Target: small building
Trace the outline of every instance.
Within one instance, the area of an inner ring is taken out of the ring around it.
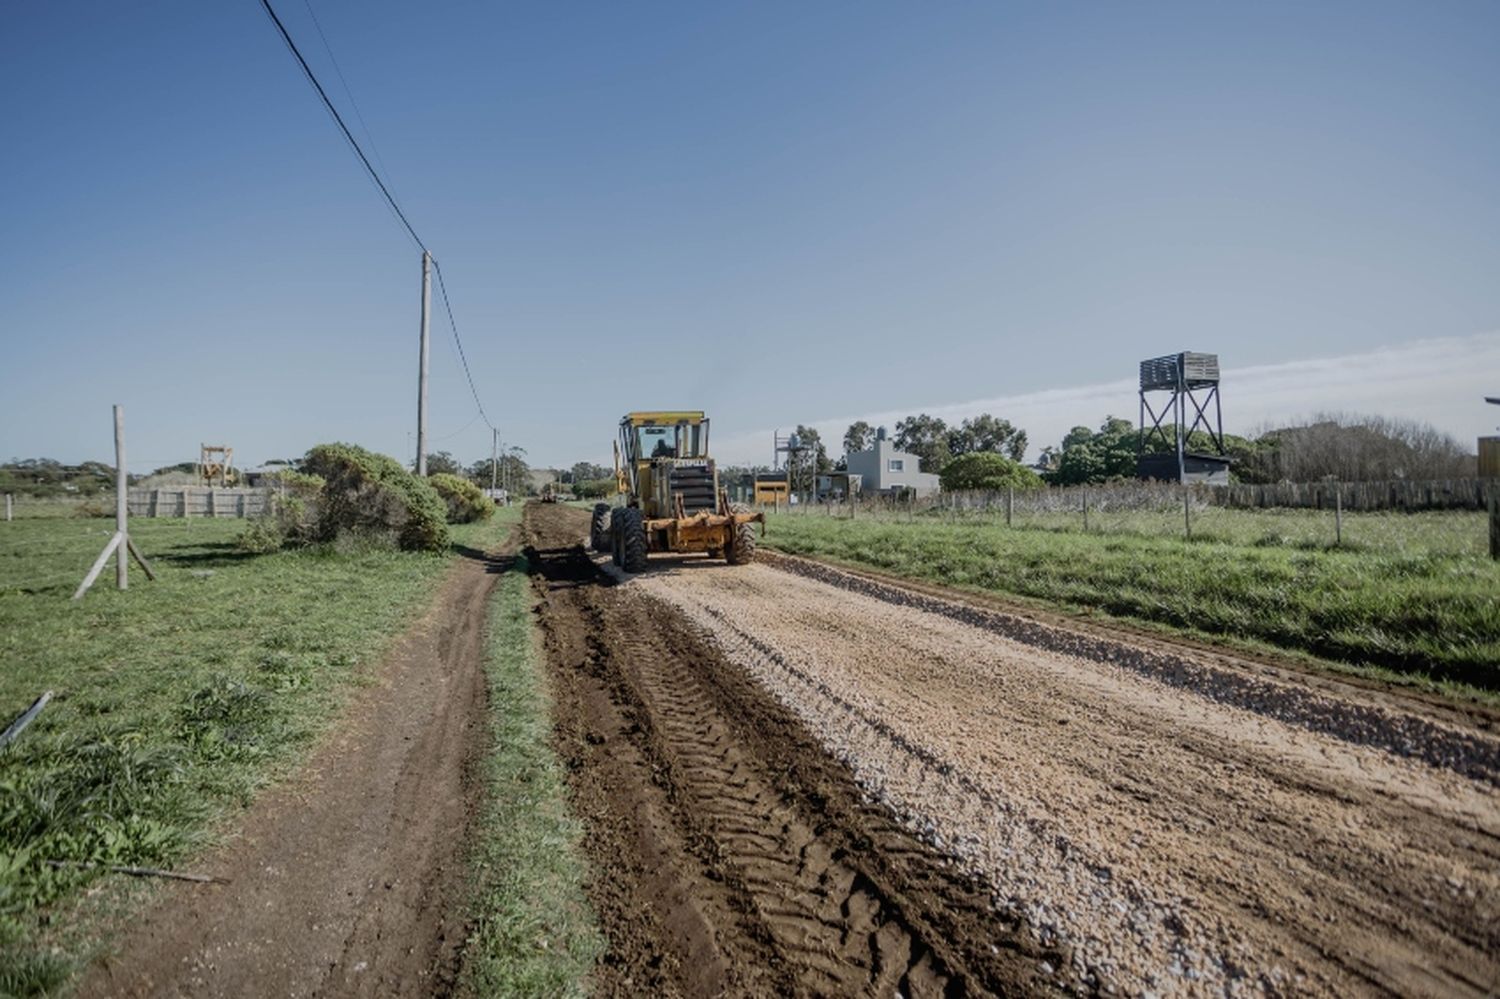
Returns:
[[[885,428],[880,428],[873,446],[869,450],[852,453],[846,456],[848,475],[860,477],[863,495],[911,492],[918,496],[932,495],[940,490],[939,476],[920,471],[920,461],[917,455],[901,451],[886,437]]]
[[[778,506],[788,504],[790,497],[790,493],[787,472],[763,472],[754,476],[752,502],[757,505],[769,505]]]
[[[862,487],[862,476],[848,471],[839,470],[816,476],[815,493],[818,502],[842,502],[860,495]]]
[[[1222,455],[1188,452],[1184,452],[1182,459],[1181,481],[1188,483],[1198,483],[1217,486],[1230,484],[1230,471],[1231,459]],[[1178,456],[1174,453],[1140,454],[1137,464],[1137,477],[1144,480],[1179,481],[1179,467]]]

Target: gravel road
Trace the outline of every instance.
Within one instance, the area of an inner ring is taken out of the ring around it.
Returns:
[[[861,786],[933,850],[955,859],[990,889],[992,905],[1054,957],[1038,960],[1038,972],[1062,988],[1164,994],[1493,994],[1500,985],[1500,803],[1494,783],[1497,736],[1409,698],[1284,675],[1132,636],[1114,642],[1000,615],[789,559],[737,568],[704,559],[653,558],[651,569],[621,587],[677,614],[788,709]]]

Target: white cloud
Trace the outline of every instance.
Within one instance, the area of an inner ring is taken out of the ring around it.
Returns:
[[[1367,413],[1424,420],[1468,443],[1480,435],[1494,433],[1500,410],[1485,404],[1483,398],[1500,392],[1500,331],[1478,335],[1420,340],[1355,354],[1222,370],[1221,391],[1226,431],[1245,434],[1267,425],[1283,425],[1319,412]],[[893,428],[898,419],[923,411],[952,423],[988,411],[1028,430],[1032,458],[1044,446],[1057,443],[1071,426],[1099,424],[1107,414],[1135,420],[1138,412],[1137,379],[1130,377],[1111,382],[954,403],[939,403],[820,419],[810,423],[837,454],[845,429],[857,420]],[[769,428],[715,443],[718,459],[731,463],[767,463],[771,458],[773,430]],[[798,422],[794,413],[782,431]]]

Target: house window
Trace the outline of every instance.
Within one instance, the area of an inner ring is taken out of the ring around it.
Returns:
[[[891,472],[900,472],[904,471],[904,459],[888,459],[887,466],[887,470]]]

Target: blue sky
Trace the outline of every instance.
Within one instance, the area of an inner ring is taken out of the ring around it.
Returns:
[[[1351,405],[1430,419],[1465,438],[1494,429],[1462,344],[1489,358],[1500,322],[1500,65],[1497,3],[1097,4],[520,4],[312,0],[399,200],[443,264],[472,367],[489,416],[539,464],[606,459],[615,421],[627,408],[706,407],[723,441],[755,458],[757,434],[778,426],[1035,397],[1077,399],[1028,428],[1039,447],[1065,427],[1134,408],[1083,390],[1130,378],[1139,359],[1186,348],[1219,352],[1229,373],[1319,358],[1329,376],[1300,399],[1225,389],[1226,421],[1235,429]],[[251,463],[341,438],[407,457],[414,423],[419,261],[254,1],[233,2],[10,4],[1,16],[0,273],[0,456],[108,457],[111,402],[126,404],[133,468],[193,459],[199,441],[231,443]],[[434,317],[432,445],[471,461],[489,450],[445,327]],[[1362,356],[1401,368],[1417,340],[1459,344],[1451,380],[1440,371],[1372,398]],[[363,140],[303,0],[278,0],[277,10]]]

